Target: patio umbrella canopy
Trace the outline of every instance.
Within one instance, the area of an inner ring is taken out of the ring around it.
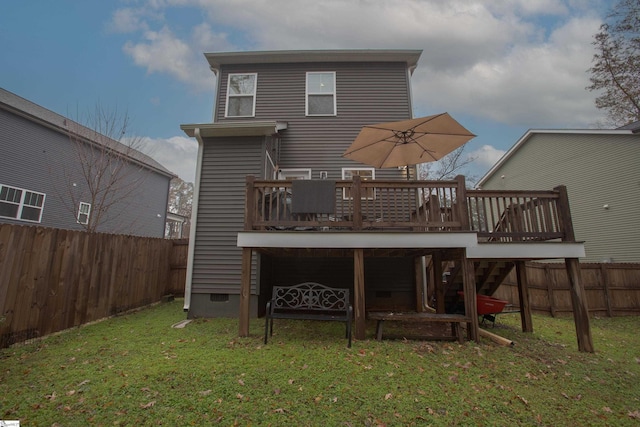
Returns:
[[[414,165],[438,160],[464,144],[476,136],[461,125],[446,112],[441,114],[401,121],[376,124],[364,126],[357,137],[342,156],[378,168],[383,168]]]

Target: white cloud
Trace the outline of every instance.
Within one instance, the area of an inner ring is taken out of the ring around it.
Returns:
[[[109,24],[108,27],[111,31],[122,33],[128,33],[143,30],[147,30],[148,28],[145,22],[141,18],[141,14],[139,10],[130,8],[123,8],[115,11]]]
[[[420,63],[413,77],[414,107],[418,115],[449,111],[516,126],[533,127],[587,127],[601,116],[594,106],[595,95],[585,90],[592,57],[591,35],[596,32],[601,21],[592,10],[602,0],[455,0],[444,2],[433,0],[301,0],[292,8],[290,0],[147,0],[145,6],[135,10],[123,9],[115,13],[113,20],[124,30],[139,29],[124,46],[124,50],[135,62],[151,73],[166,73],[196,88],[211,87],[214,79],[201,52],[244,50],[375,48],[407,48],[424,50]],[[172,11],[179,9],[195,11],[200,22],[171,21]]]
[[[197,143],[194,139],[178,136],[167,138],[150,138],[146,137],[141,140],[142,150],[166,168],[177,175],[186,182],[194,182],[198,147]]]
[[[474,158],[474,162],[477,163],[478,168],[484,168],[489,169],[507,152],[503,150],[498,149],[490,145],[484,145],[470,153],[469,152],[469,157]]]

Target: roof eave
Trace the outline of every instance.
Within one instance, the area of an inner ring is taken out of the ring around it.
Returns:
[[[421,54],[423,50],[393,50],[371,49],[349,49],[345,50],[295,50],[230,52],[208,53],[204,54],[211,68],[216,74],[221,66],[229,64],[258,64],[281,63],[360,62],[401,62],[406,63],[409,69],[415,69]]]
[[[629,135],[634,133],[630,130],[616,129],[529,129],[488,171],[476,184],[476,188],[482,187],[510,157],[512,157],[518,149],[522,146],[532,137],[537,134],[570,134],[601,135]]]
[[[269,136],[278,133],[279,131],[287,129],[287,123],[279,121],[240,121],[236,122],[209,123],[195,124],[184,124],[179,127],[189,136],[196,137],[196,129],[199,129],[200,136],[204,138],[209,137],[228,137],[251,136]]]

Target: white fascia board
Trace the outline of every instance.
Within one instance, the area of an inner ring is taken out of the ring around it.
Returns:
[[[287,129],[287,122],[277,121],[257,121],[237,122],[225,121],[227,122],[195,124],[184,124],[179,127],[189,136],[194,137],[197,128],[202,138],[215,137],[257,136],[268,136],[279,132],[279,131]]]
[[[237,246],[253,248],[312,248],[353,249],[360,248],[364,249],[389,248],[468,248],[477,246],[477,237],[475,233],[442,233],[360,232],[355,233],[343,232],[320,231],[306,232],[302,231],[280,232],[239,232],[237,238]]]
[[[570,258],[580,258],[585,257],[585,250],[583,242],[532,242],[521,243],[512,242],[508,243],[480,243],[473,247],[467,248],[467,257],[473,259],[547,259]]]

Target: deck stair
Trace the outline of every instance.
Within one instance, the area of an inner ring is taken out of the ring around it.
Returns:
[[[476,285],[476,293],[483,295],[493,295],[497,289],[507,277],[514,267],[514,263],[509,261],[497,260],[482,260],[474,262],[474,269]],[[460,263],[447,263],[447,267],[442,269],[446,278],[445,289],[445,306],[449,307],[458,300],[458,291],[463,291],[463,278]]]

